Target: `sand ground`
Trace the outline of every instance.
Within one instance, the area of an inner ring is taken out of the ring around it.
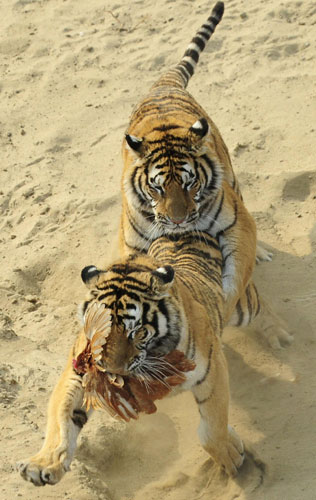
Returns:
[[[235,482],[222,476],[199,445],[196,433],[198,414],[190,393],[161,401],[158,412],[130,425],[121,424],[98,412],[83,431],[71,472],[55,487],[36,488],[22,480],[14,470],[15,461],[35,453],[43,441],[48,397],[64,365],[68,351],[78,330],[76,307],[86,293],[80,279],[80,271],[87,264],[103,265],[116,238],[120,209],[121,141],[132,108],[162,71],[177,62],[193,34],[208,15],[213,3],[206,0],[133,0],[89,0],[1,0],[0,43],[0,131],[1,153],[0,189],[1,299],[0,420],[1,434],[0,461],[0,499],[129,500],[232,500],[314,500],[316,496],[316,438],[314,429],[316,410],[315,330],[316,314],[316,181],[315,152],[316,6],[315,1],[227,0],[225,17],[203,55],[189,89],[218,125],[229,148],[247,206],[256,218],[260,238],[274,253],[273,262],[258,265],[255,280],[288,323],[296,341],[289,348],[274,353],[256,331],[227,330],[224,337],[231,378],[231,422],[254,451]]]

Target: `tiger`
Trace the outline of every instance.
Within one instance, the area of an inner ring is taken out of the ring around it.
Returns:
[[[203,233],[197,241],[195,231],[159,237],[152,243],[147,254],[135,253],[113,263],[103,270],[93,266],[87,266],[82,271],[82,279],[90,291],[80,308],[82,318],[96,304],[100,304],[110,311],[115,323],[123,326],[127,336],[124,341],[120,340],[120,346],[106,351],[105,367],[108,372],[138,376],[151,366],[159,375],[159,361],[162,355],[177,349],[195,363],[195,369],[186,375],[186,380],[171,392],[191,390],[198,406],[201,418],[198,433],[202,446],[229,475],[234,476],[244,461],[244,447],[241,439],[228,423],[229,386],[227,365],[221,343],[221,335],[225,324],[225,303],[222,285],[222,273],[223,257],[218,241],[207,233]],[[34,457],[18,463],[18,469],[23,478],[39,486],[57,483],[69,469],[74,454],[79,433],[91,413],[83,407],[84,394],[81,377],[76,373],[72,362],[86,346],[86,335],[82,330],[69,354],[67,366],[52,394],[48,408],[48,419],[46,435],[42,449]],[[250,281],[242,296],[238,298],[236,309],[229,323],[238,326],[248,324],[254,319],[262,315],[262,306],[255,285]],[[272,336],[272,326],[281,335],[288,335],[272,317],[268,317],[263,328]],[[118,345],[113,338],[112,345]]]
[[[196,231],[196,238],[203,231],[218,239],[224,260],[223,288],[228,304],[228,318],[235,307],[234,298],[241,294],[251,277],[256,259],[270,260],[273,255],[257,244],[255,222],[244,205],[238,182],[235,176],[227,147],[216,125],[186,89],[188,83],[195,70],[199,57],[224,14],[224,2],[217,2],[210,15],[192,39],[179,63],[160,77],[143,100],[134,109],[122,144],[123,170],[121,182],[122,206],[119,235],[119,249],[122,256],[137,252],[146,252],[153,240],[163,235],[177,234],[190,230]]]

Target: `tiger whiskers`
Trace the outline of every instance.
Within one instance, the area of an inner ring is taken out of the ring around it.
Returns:
[[[222,225],[213,217],[209,214],[202,214],[199,219],[198,222],[204,221],[205,219],[210,221],[216,225],[220,228],[222,229]],[[206,229],[204,230],[207,232],[209,232]]]
[[[195,227],[194,231],[197,235],[199,239],[200,242],[202,242],[202,238],[204,242],[207,246],[207,241],[203,233],[203,231],[201,231]],[[197,226],[197,224],[194,225]]]
[[[146,216],[144,214],[143,217],[144,219],[149,220],[153,222],[155,222],[155,216],[154,214],[150,214]]]
[[[150,243],[151,242],[161,235],[159,233],[159,224],[155,219],[150,225],[148,230],[147,233],[147,238],[145,242],[141,248],[140,247],[140,252],[142,252],[145,250],[148,245],[148,239]]]
[[[179,370],[165,359],[166,358],[158,357],[150,357],[146,359],[154,362],[152,363],[156,363],[156,366],[159,368],[164,369],[166,370],[168,375],[172,374],[176,374],[178,375],[183,373]]]
[[[161,357],[148,356],[143,363],[142,366],[146,365],[146,366],[150,371],[154,371],[158,374],[160,374],[164,376],[175,374],[181,374],[181,372],[174,366],[165,359]]]
[[[147,392],[148,394],[153,391],[152,390],[149,383],[150,381],[150,375],[149,377],[140,365],[135,371],[135,375],[140,381],[144,383]]]
[[[148,383],[154,379],[158,381],[164,385],[170,390],[171,388],[169,384],[163,378],[171,374],[170,372],[176,373],[177,371],[179,374],[179,371],[175,369],[175,367],[166,362],[166,366],[169,364],[170,366],[169,370],[164,372],[162,368],[163,368],[163,364],[160,358],[149,357],[142,363],[141,368],[139,367],[137,369],[138,372],[141,369],[141,375]]]

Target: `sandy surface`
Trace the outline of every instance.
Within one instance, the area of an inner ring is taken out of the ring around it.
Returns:
[[[103,414],[96,413],[84,430],[71,472],[55,487],[36,488],[22,480],[14,470],[15,461],[35,453],[41,445],[44,435],[47,399],[62,369],[78,328],[76,308],[86,293],[80,279],[80,270],[87,264],[102,265],[116,236],[120,209],[121,139],[133,106],[163,70],[178,61],[191,37],[209,13],[212,3],[207,0],[115,1],[85,0],[2,0],[1,5],[0,60],[1,64],[0,101],[1,156],[0,207],[1,278],[0,445],[0,499],[124,500],[219,500],[314,500],[316,496],[316,438],[315,433],[316,395],[315,345],[316,301],[316,184],[315,151],[316,6],[314,1],[227,0],[225,17],[203,55],[189,89],[220,128],[230,150],[247,206],[256,218],[260,237],[274,253],[274,261],[257,266],[256,282],[274,302],[276,310],[287,320],[296,339],[291,347],[274,353],[255,331],[226,331],[224,337],[231,377],[231,422],[254,451],[255,459],[248,459],[236,482],[221,476],[200,446],[196,433],[198,415],[191,393],[162,401],[156,414],[129,425],[120,424]]]

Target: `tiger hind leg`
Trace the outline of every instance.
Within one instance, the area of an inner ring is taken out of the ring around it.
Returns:
[[[260,296],[260,312],[256,317],[254,321],[254,325],[259,331],[266,339],[270,346],[274,349],[281,349],[285,346],[291,344],[293,341],[293,336],[289,334],[287,330],[287,326],[284,320],[277,315],[273,310],[269,303],[264,299]]]
[[[80,377],[73,372],[72,365],[72,354],[69,359],[66,369],[62,375],[51,396],[48,408],[48,419],[45,440],[42,448],[37,454],[30,458],[21,461],[17,463],[17,470],[25,480],[32,482],[35,486],[44,486],[47,484],[56,484],[70,468],[70,464],[75,453],[77,438],[81,429],[88,419],[88,413],[82,408],[83,398],[83,391]]]
[[[253,282],[250,282],[244,292],[239,299],[233,312],[227,324],[231,326],[241,327],[248,326],[251,322],[259,330],[266,339],[270,346],[275,349],[280,349],[284,345],[292,343],[293,337],[288,333],[286,324],[273,310],[267,301],[260,296],[260,298],[256,287]]]

